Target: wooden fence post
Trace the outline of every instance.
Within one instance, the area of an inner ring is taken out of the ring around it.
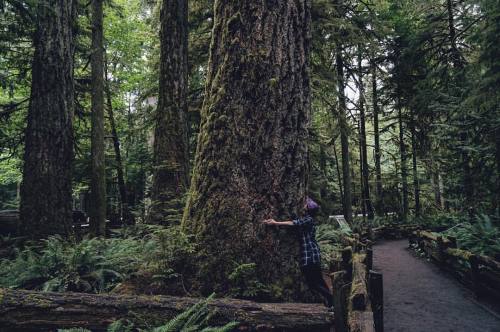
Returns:
[[[352,254],[353,252],[351,247],[347,247],[342,250],[342,261],[341,268],[346,271],[346,275],[345,276],[346,280],[351,280],[352,278]]]
[[[373,268],[373,252],[372,248],[367,248],[366,251],[366,263],[368,270],[374,269]]]
[[[374,317],[375,329],[376,332],[383,332],[384,328],[383,319],[383,274],[373,271],[369,271],[369,280],[370,298]]]
[[[351,286],[345,281],[346,273],[347,272],[343,271],[332,273],[332,283],[334,302],[334,320],[335,332],[348,332],[347,321],[347,295]]]
[[[470,278],[471,276],[472,287],[476,297],[480,297],[482,295],[480,289],[480,278],[479,273],[480,275],[478,257],[475,255],[471,255],[469,259],[469,263],[471,268],[470,273],[471,273]]]

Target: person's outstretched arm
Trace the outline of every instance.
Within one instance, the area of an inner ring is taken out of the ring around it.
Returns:
[[[294,222],[292,221],[277,221],[271,218],[272,219],[268,219],[261,222],[268,225],[283,226],[293,226],[294,224]]]

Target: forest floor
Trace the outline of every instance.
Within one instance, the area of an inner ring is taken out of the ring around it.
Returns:
[[[474,299],[472,292],[463,286],[436,266],[422,258],[416,257],[408,248],[408,240],[382,241],[374,247],[374,269],[383,273],[384,301],[384,327],[386,332],[398,331],[413,332],[470,332],[474,331],[489,332],[500,332],[500,313],[495,312],[491,307]]]

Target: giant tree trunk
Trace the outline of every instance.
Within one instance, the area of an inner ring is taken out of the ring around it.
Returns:
[[[358,68],[359,72],[358,77],[359,97],[359,101],[360,125],[360,140],[362,171],[362,190],[363,210],[367,211],[369,220],[374,218],[373,208],[370,197],[369,174],[368,161],[367,146],[366,137],[365,114],[364,92],[363,73],[361,48],[362,47],[358,46],[359,50],[358,61]]]
[[[160,73],[158,106],[156,112],[156,123],[154,141],[154,162],[153,181],[151,194],[152,204],[149,214],[150,222],[167,224],[180,221],[182,217],[183,197],[188,187],[189,163],[187,129],[187,102],[188,78],[187,57],[188,37],[187,30],[188,0],[163,0],[160,15]]]
[[[380,144],[379,121],[379,107],[378,100],[377,77],[377,67],[375,63],[376,62],[372,62],[372,85],[373,115],[374,137],[375,145],[374,149],[376,181],[376,211],[378,216],[383,215],[384,208],[383,205],[383,192],[381,170],[381,153]]]
[[[91,145],[91,162],[92,166],[91,175],[91,195],[90,226],[91,232],[96,236],[101,236],[105,235],[106,206],[106,184],[105,161],[104,128],[104,67],[103,26],[103,0],[92,0],[92,44],[91,63],[92,81],[91,102],[92,106]]]
[[[36,239],[52,234],[71,234],[72,206],[72,192],[73,128],[74,95],[73,66],[74,43],[73,38],[75,15],[74,1],[65,1],[47,0],[38,4],[35,12],[37,25],[34,40],[35,51],[33,60],[31,94],[26,127],[24,162],[20,212],[21,216],[20,230],[22,234]]]
[[[298,242],[291,230],[280,230],[259,223],[266,218],[290,219],[300,214],[306,192],[308,123],[310,115],[310,95],[308,61],[310,41],[310,0],[257,1],[217,1],[215,3],[215,17],[202,118],[191,188],[183,222],[184,228],[198,235],[203,244],[203,258],[199,272],[202,291],[210,292],[214,286],[216,291],[225,291],[229,285],[228,275],[238,264],[252,262],[257,264],[257,277],[267,285],[275,284],[275,295],[284,298],[296,298],[300,292],[298,261]]]

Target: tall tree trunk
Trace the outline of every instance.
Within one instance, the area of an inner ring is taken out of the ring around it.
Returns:
[[[337,175],[341,198],[345,197],[344,196],[343,194],[343,190],[342,177],[340,171],[339,162],[336,145],[335,138],[332,143],[333,148],[334,152],[335,162]]]
[[[188,70],[187,64],[188,48],[188,0],[163,0],[160,13],[160,72],[158,106],[156,112],[156,123],[154,141],[154,165],[152,189],[151,193],[152,205],[149,212],[149,222],[168,224],[179,222],[182,218],[182,210],[184,203],[184,195],[188,189],[189,177],[189,168],[187,112]]]
[[[434,198],[435,206],[441,209],[444,209],[444,205],[442,201],[442,192],[440,182],[441,182],[439,168],[435,160],[434,153],[431,148],[431,150],[429,153],[429,169],[434,196]]]
[[[339,109],[339,119],[341,138],[342,171],[343,175],[344,190],[343,201],[344,218],[350,223],[352,222],[352,188],[350,162],[349,151],[349,128],[347,120],[347,112],[344,77],[344,63],[342,53],[342,43],[339,35],[336,41],[336,48],[335,52],[337,76],[337,89]],[[336,17],[340,19],[343,18],[343,7],[342,0],[336,0],[334,1],[336,8]]]
[[[364,187],[363,168],[363,154],[362,150],[361,133],[361,126],[359,122],[358,123],[358,130],[359,140],[358,144],[359,152],[359,160],[360,190],[359,200],[361,209],[361,212],[363,217],[363,221],[366,221],[366,214],[367,210],[366,203],[364,199],[365,195]]]
[[[457,45],[457,38],[454,20],[454,7],[453,0],[447,0],[447,10],[448,18],[449,38],[451,47],[450,51],[452,63],[455,70],[454,77],[457,89],[461,89],[463,87],[464,75],[464,67],[465,65]],[[474,191],[475,191],[471,168],[471,158],[468,151],[462,148],[461,154],[462,158],[462,165],[464,174],[463,183],[465,198],[465,202],[464,206],[468,211],[470,215],[472,214],[474,195]],[[467,114],[462,111],[462,126],[460,136],[461,145],[466,146],[468,141],[467,124]],[[455,97],[459,97],[460,90]],[[457,111],[461,111],[458,106]]]
[[[421,213],[420,198],[420,188],[418,174],[417,156],[416,135],[416,127],[415,122],[414,113],[412,110],[411,115],[411,130],[412,152],[412,160],[413,180],[414,188],[415,210],[415,217],[419,217]]]
[[[105,161],[104,126],[104,57],[103,34],[103,0],[92,0],[92,46],[91,63],[92,81],[91,102],[92,106],[91,143],[91,159],[92,163],[91,178],[91,198],[90,229],[94,236],[104,236],[106,229],[106,184]]]
[[[381,170],[381,153],[380,144],[379,121],[379,104],[378,100],[377,77],[377,67],[374,61],[372,61],[372,93],[373,115],[374,136],[375,146],[375,150],[374,154],[375,160],[376,184],[376,211],[379,216],[383,215],[384,210],[383,203],[383,192]]]
[[[64,1],[48,0],[37,4],[36,12],[36,31],[34,37],[34,50],[30,103],[28,111],[25,144],[23,179],[21,190],[20,217],[21,217],[20,230],[21,234],[34,238],[41,238],[53,234],[67,235],[72,233],[72,177],[74,92],[73,69],[74,42],[73,38],[76,13],[74,1]]]
[[[199,281],[204,292],[227,290],[230,284],[227,276],[238,264],[253,262],[257,264],[257,275],[262,282],[275,285],[274,289],[282,290],[281,298],[299,298],[300,289],[298,263],[298,244],[291,230],[280,231],[261,224],[261,220],[272,217],[290,219],[300,215],[306,193],[308,124],[310,116],[310,95],[308,61],[310,42],[310,0],[258,1],[228,1],[216,0],[215,5],[215,16],[202,117],[192,182],[183,222],[186,229],[197,234],[203,244],[203,249],[199,272]]]
[[[401,215],[404,221],[408,220],[407,219],[409,207],[408,200],[408,187],[407,172],[408,174],[407,165],[407,159],[406,146],[404,140],[404,125],[402,112],[402,108],[399,95],[398,96],[398,106],[397,104],[398,111],[399,133],[400,156],[401,168],[402,193]]]
[[[358,46],[358,69],[359,73],[358,76],[359,98],[358,104],[360,115],[360,144],[361,150],[362,172],[362,181],[363,205],[368,214],[368,219],[373,219],[374,213],[372,203],[370,197],[369,175],[369,171],[367,149],[366,135],[365,112],[365,104],[363,76],[362,57],[362,51],[360,46]]]
[[[120,142],[117,131],[114,116],[110,83],[108,77],[108,64],[106,61],[105,66],[105,89],[107,104],[107,112],[111,129],[111,131],[115,156],[116,167],[118,182],[120,197],[120,214],[123,223],[127,225],[134,223],[133,216],[129,209],[127,189],[124,176],[122,159],[121,154]]]
[[[496,166],[497,166],[496,173],[497,171],[496,184],[497,185],[496,198],[493,207],[496,211],[496,212],[500,214],[500,129],[497,125],[497,129],[495,131],[495,135],[496,141],[495,148]]]

